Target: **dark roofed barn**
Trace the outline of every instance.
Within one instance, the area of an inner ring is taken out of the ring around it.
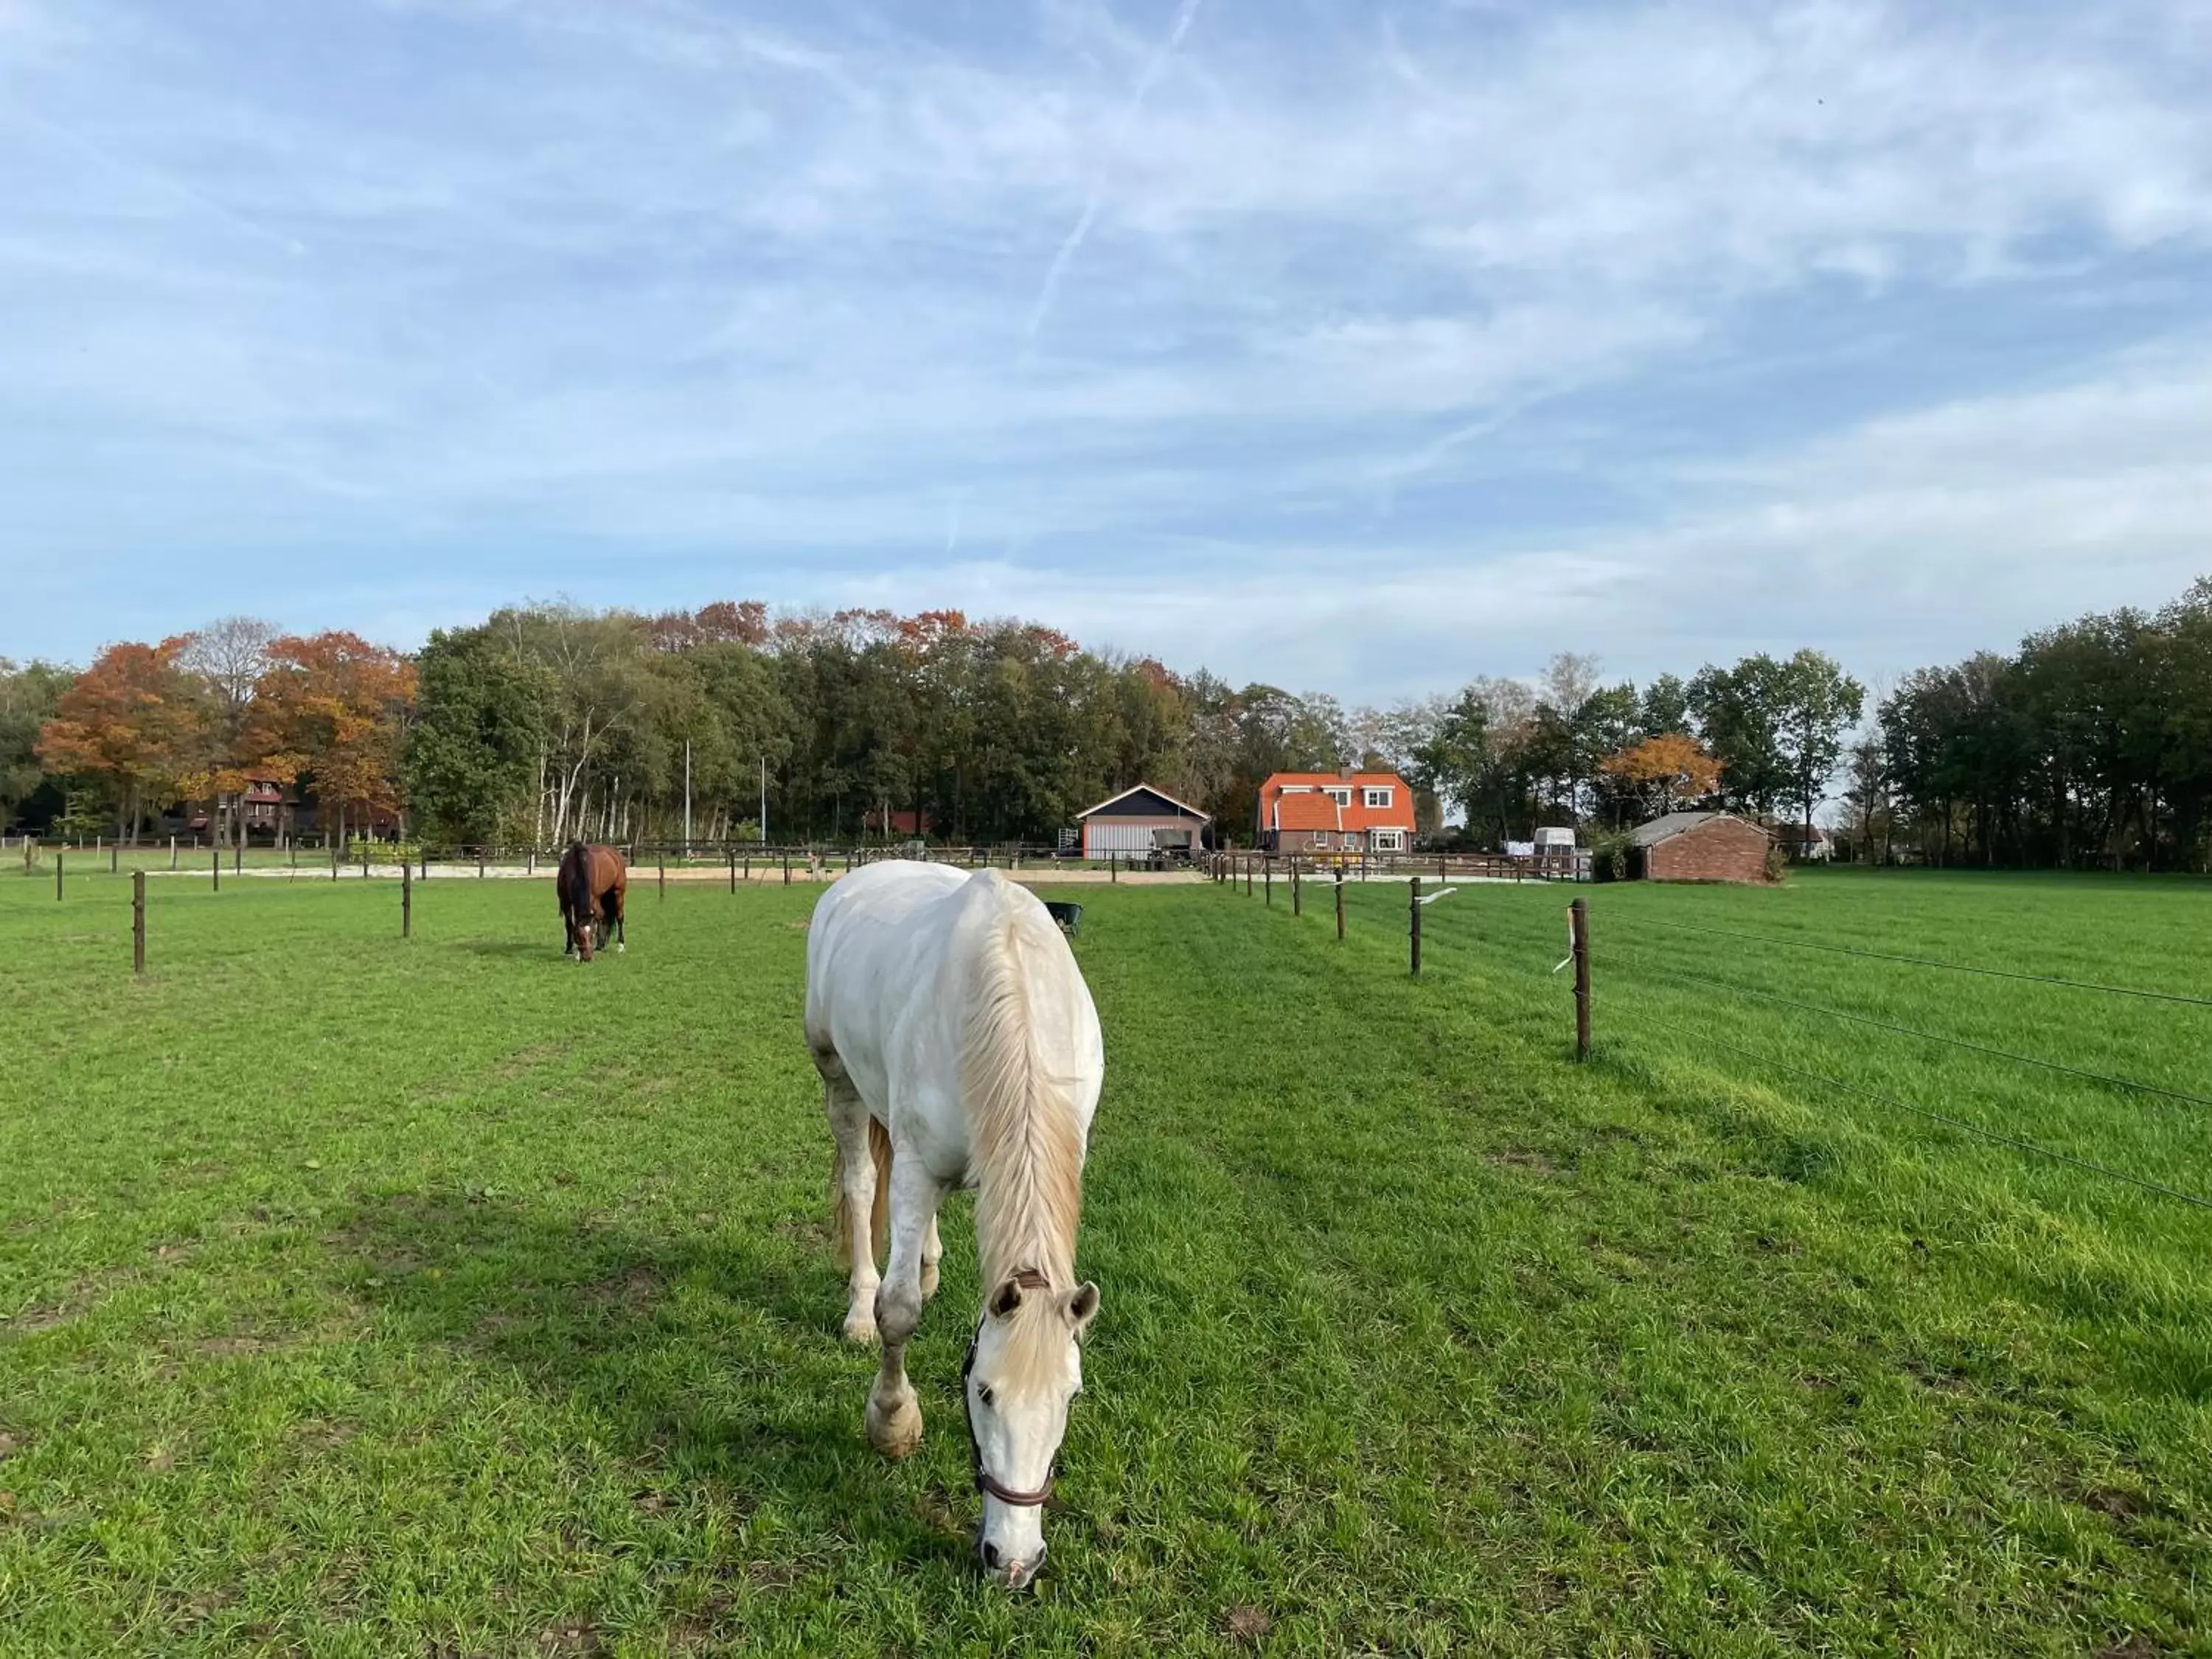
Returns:
[[[1767,860],[1771,842],[1765,831],[1743,819],[1724,812],[1673,812],[1638,827],[1631,835],[1631,875],[1656,881],[1763,883],[1768,880]]]

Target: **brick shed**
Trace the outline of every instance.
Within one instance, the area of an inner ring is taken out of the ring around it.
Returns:
[[[1658,881],[1764,883],[1768,879],[1766,864],[1770,842],[1767,833],[1756,825],[1725,812],[1673,812],[1639,826],[1632,835],[1631,875]]]

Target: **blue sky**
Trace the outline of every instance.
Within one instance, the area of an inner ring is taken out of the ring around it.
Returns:
[[[0,654],[67,656],[244,610],[289,627],[349,626],[400,645],[523,596],[664,608],[726,597],[1031,615],[1097,643],[1364,701],[1437,690],[1577,648],[1629,675],[1813,642],[1876,681],[2086,609],[2168,598],[2212,560],[2212,0],[2099,4],[1359,3],[1341,0],[972,0],[874,5],[693,0],[0,0]]]

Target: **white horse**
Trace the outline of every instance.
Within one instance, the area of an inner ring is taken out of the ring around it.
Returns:
[[[881,1337],[881,1364],[865,1414],[871,1443],[893,1458],[910,1455],[922,1437],[921,1413],[903,1366],[904,1351],[938,1283],[938,1206],[951,1187],[973,1185],[981,1282],[988,1289],[963,1376],[974,1474],[983,1507],[976,1550],[985,1571],[1012,1589],[1027,1584],[1045,1555],[1041,1522],[1073,1398],[1081,1389],[1080,1340],[1099,1307],[1099,1288],[1073,1273],[1082,1164],[1103,1071],[1103,1045],[1094,1004],[1062,933],[1035,896],[992,870],[965,875],[943,866],[887,860],[846,875],[817,904],[810,930],[805,1029],[836,1146],[835,1205],[839,1261],[850,1267],[845,1335],[859,1343]],[[888,1234],[888,1265],[879,1280],[876,1261]]]

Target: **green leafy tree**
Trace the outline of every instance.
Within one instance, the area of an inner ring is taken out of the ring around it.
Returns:
[[[37,660],[23,665],[0,658],[0,827],[42,805],[48,818],[65,805],[60,787],[48,778],[37,749],[42,726],[53,717],[76,676],[71,671]]]
[[[1688,686],[1677,674],[1663,673],[1655,677],[1642,692],[1638,714],[1638,737],[1646,738],[1686,733],[1692,726],[1691,702]]]
[[[434,632],[416,659],[416,708],[404,744],[407,792],[418,821],[428,836],[458,843],[499,841],[533,834],[547,735],[544,712],[557,690],[543,665],[519,653],[489,625]]]
[[[1864,689],[1827,655],[1808,647],[1795,653],[1775,677],[1772,708],[1775,760],[1785,781],[1782,797],[1798,805],[1808,842],[1814,812],[1835,775],[1842,757],[1845,736],[1859,720],[1864,705]]]
[[[1730,806],[1768,815],[1791,785],[1792,773],[1784,755],[1782,729],[1786,700],[1784,665],[1765,653],[1757,653],[1725,670],[1708,664],[1692,679],[1686,689],[1688,703],[1705,746],[1723,764],[1723,796]]]

